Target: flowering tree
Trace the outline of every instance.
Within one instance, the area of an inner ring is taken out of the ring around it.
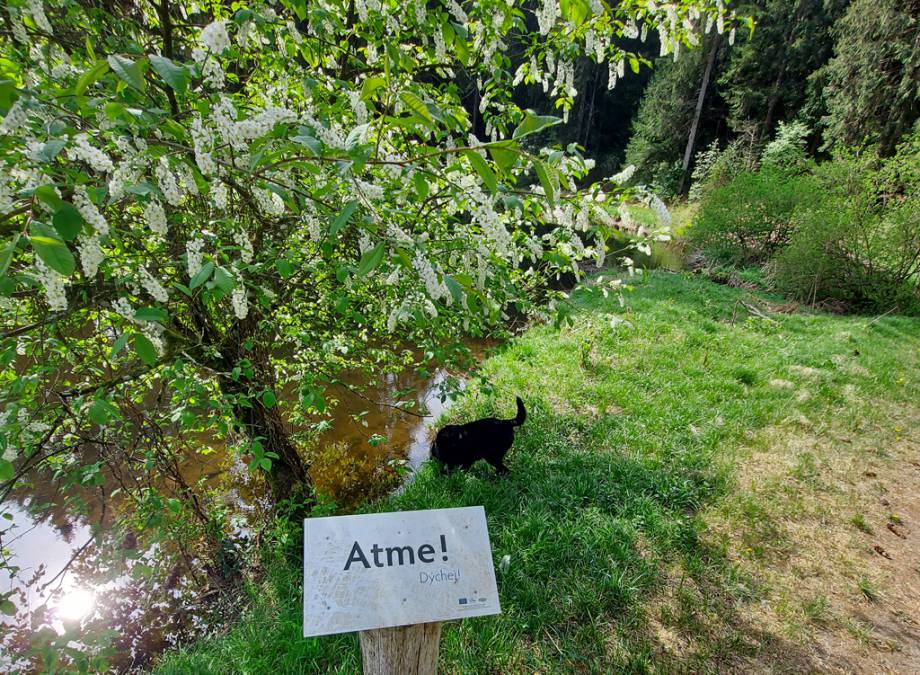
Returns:
[[[557,120],[519,109],[511,97],[517,84],[542,85],[564,117],[573,104],[574,61],[586,57],[609,65],[609,87],[642,60],[618,47],[618,38],[658,33],[664,54],[698,43],[697,33],[731,22],[721,0],[544,1],[541,6],[516,0],[442,1],[341,0],[244,2],[8,0],[0,37],[0,398],[0,498],[44,466],[63,484],[101,484],[107,464],[131,457],[139,471],[157,470],[161,448],[198,433],[233,438],[253,470],[264,470],[276,498],[288,498],[308,485],[306,462],[290,432],[280,392],[297,392],[300,412],[322,412],[325,381],[347,365],[396,362],[405,343],[435,348],[446,338],[500,324],[507,308],[533,313],[557,303],[544,282],[590,255],[602,264],[628,174],[585,186],[592,165],[575,146],[541,148],[537,142]],[[145,505],[166,508],[150,478],[130,483]]]

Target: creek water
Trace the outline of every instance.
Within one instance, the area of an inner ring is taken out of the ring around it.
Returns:
[[[99,574],[98,566],[108,564],[95,557],[95,534],[113,522],[111,487],[87,488],[81,496],[86,507],[78,511],[67,505],[52,480],[38,479],[29,490],[13,494],[2,507],[9,515],[0,528],[0,546],[7,550],[9,562],[21,568],[15,578],[0,580],[0,592],[19,591],[13,599],[19,611],[15,617],[0,615],[0,630],[20,630],[19,646],[29,641],[27,624],[36,617],[62,634],[76,626],[103,626],[135,636],[118,646],[126,652],[114,659],[118,668],[127,669],[147,663],[148,656],[173,643],[168,615],[181,613],[186,627],[202,620],[185,612],[203,588],[192,579],[176,580],[171,584],[135,588],[131,567],[149,562],[157,546],[143,550],[119,575]],[[318,490],[346,508],[369,496],[379,496],[404,484],[428,458],[432,426],[462,386],[462,377],[440,368],[426,378],[408,370],[370,386],[357,375],[343,377],[333,393],[337,403],[329,412],[329,427],[319,436],[311,462],[311,479]],[[202,477],[223,490],[225,502],[240,531],[247,530],[247,516],[256,518],[271,506],[238,456],[222,447],[202,443],[199,451],[186,454],[179,470],[190,485]],[[394,407],[394,402],[407,391],[415,391],[414,415]],[[0,672],[12,664],[0,654]],[[472,352],[479,357],[483,346],[472,345]],[[291,405],[296,404],[296,395],[289,391]]]

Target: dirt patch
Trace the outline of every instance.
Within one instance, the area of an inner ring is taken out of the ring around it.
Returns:
[[[735,471],[737,483],[734,494],[705,515],[712,544],[724,552],[734,573],[753,578],[758,589],[756,601],[744,603],[740,612],[746,624],[760,626],[763,632],[795,646],[796,657],[809,652],[807,669],[822,672],[920,673],[920,407],[888,404],[882,411],[876,404],[865,418],[830,419],[819,429],[799,420],[762,431],[740,452]],[[745,658],[744,670],[776,672],[785,668],[766,652]]]

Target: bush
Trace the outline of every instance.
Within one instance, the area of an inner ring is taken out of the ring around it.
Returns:
[[[761,157],[761,166],[767,167],[794,174],[802,173],[808,168],[809,162],[806,152],[806,140],[811,132],[807,126],[800,122],[780,122],[778,128],[775,139],[766,145]]]
[[[816,176],[817,188],[814,202],[799,207],[794,218],[795,232],[787,249],[778,255],[771,269],[771,276],[777,288],[803,301],[844,303],[851,309],[876,312],[920,313],[920,194],[915,190],[920,172],[920,155],[909,141],[897,156],[880,167],[874,158],[839,158],[820,167]]]
[[[710,191],[729,183],[742,173],[754,171],[757,167],[758,159],[758,150],[755,142],[756,134],[753,128],[749,127],[743,129],[740,135],[723,149],[719,149],[718,141],[714,141],[711,145],[697,154],[688,197],[689,201],[699,201]]]
[[[687,233],[688,241],[692,248],[702,250],[706,256],[719,262],[743,266],[768,262],[787,243],[792,233],[792,217],[796,206],[810,197],[813,191],[813,181],[809,175],[792,176],[772,168],[765,168],[755,172],[746,171],[739,174],[726,184],[709,190],[703,197],[696,221]]]

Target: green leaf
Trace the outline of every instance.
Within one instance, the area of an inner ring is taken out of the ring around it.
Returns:
[[[53,139],[43,143],[41,150],[38,150],[37,157],[40,162],[47,163],[51,163],[66,145],[66,140],[60,139]]]
[[[135,185],[130,185],[125,188],[125,192],[142,196],[153,194],[156,194],[156,190],[152,184],[146,181],[142,181]]]
[[[503,175],[513,179],[512,171],[517,166],[520,155],[518,151],[511,148],[515,147],[509,142],[502,142],[487,145],[489,153]]]
[[[350,131],[346,139],[345,146],[346,151],[351,151],[360,146],[360,140],[370,126],[369,124],[363,124],[356,127]]]
[[[333,221],[330,227],[330,234],[334,236],[340,230],[346,225],[347,225],[359,204],[358,200],[350,200]]]
[[[131,336],[129,333],[122,333],[114,342],[110,352],[109,358],[113,358],[124,348],[128,341]]]
[[[213,283],[225,293],[230,294],[237,285],[237,281],[225,268],[218,266],[215,270],[213,278]]]
[[[287,278],[291,276],[293,272],[293,267],[290,262],[282,258],[275,261],[275,266],[279,274],[283,278]]]
[[[428,196],[430,187],[427,176],[422,171],[415,171],[413,175],[413,181],[416,192],[420,199],[424,200]]]
[[[374,94],[377,90],[386,86],[386,80],[378,76],[367,78],[362,85],[361,98],[363,101],[368,102],[373,98]]]
[[[479,175],[490,191],[495,192],[498,188],[498,182],[495,174],[484,158],[475,151],[467,150],[462,153],[467,158],[474,169]]]
[[[525,118],[517,128],[513,132],[512,138],[516,140],[537,132],[547,127],[556,125],[562,122],[561,118],[550,116],[537,115],[530,111],[525,111]]]
[[[157,352],[152,342],[146,336],[136,332],[133,336],[133,346],[135,351],[142,361],[151,366],[155,365],[157,361]]]
[[[0,278],[4,275],[8,269],[11,263],[13,255],[20,237],[19,233],[13,235],[12,239],[0,250]]]
[[[169,498],[167,501],[167,507],[172,513],[177,514],[181,513],[182,505],[180,499],[176,498]]]
[[[7,481],[11,479],[14,475],[14,468],[12,463],[7,460],[0,458],[0,481]]]
[[[13,104],[20,97],[20,93],[12,80],[6,79],[0,79],[0,115],[6,115]]]
[[[210,261],[204,263],[199,271],[192,279],[188,287],[193,290],[205,283],[210,277],[214,269],[214,264]]]
[[[193,297],[192,291],[185,285],[178,282],[172,282],[172,286],[177,289],[189,298]]]
[[[124,81],[131,86],[141,91],[145,90],[145,83],[141,69],[139,64],[125,57],[115,54],[109,56],[107,60],[109,65],[116,74]]]
[[[56,210],[61,207],[64,203],[63,199],[57,194],[52,186],[48,185],[41,185],[34,190],[33,197],[38,200],[47,205],[52,209]]]
[[[269,390],[264,390],[261,396],[262,404],[267,408],[271,408],[275,406],[277,400],[275,395],[273,391]]]
[[[90,405],[87,412],[91,421],[100,426],[104,426],[109,423],[112,419],[120,419],[121,415],[119,409],[105,399],[96,399]]]
[[[416,95],[409,91],[404,91],[400,93],[400,98],[403,102],[410,110],[430,123],[434,121],[434,119],[426,104]]]
[[[7,598],[3,598],[0,602],[0,613],[11,616],[16,614],[16,607],[14,603]],[[6,460],[0,460],[1,463]],[[8,464],[10,462],[5,462]]]
[[[295,142],[309,150],[313,156],[317,156],[321,155],[322,149],[322,143],[313,136],[303,132],[295,136],[291,137],[291,141]]]
[[[363,278],[379,266],[383,259],[385,248],[385,244],[382,241],[373,248],[365,252],[359,261],[357,275]]]
[[[75,270],[75,262],[73,254],[59,238],[54,229],[40,222],[33,222],[30,228],[30,233],[29,237],[32,247],[41,260],[50,268],[64,276],[71,276]]]
[[[101,77],[110,69],[107,61],[99,60],[79,78],[75,86],[75,95],[82,96],[90,85],[96,81]]]
[[[454,301],[461,302],[463,293],[461,286],[454,278],[449,275],[444,275],[444,281],[449,290]]]
[[[61,205],[55,212],[52,218],[52,222],[57,231],[65,241],[73,241],[79,233],[85,220],[73,204],[65,201]]]
[[[162,309],[155,307],[143,307],[136,310],[135,315],[135,320],[144,321],[165,323],[168,317],[167,312]]]
[[[555,196],[555,192],[558,187],[558,177],[555,173],[555,170],[539,160],[534,160],[534,167],[540,182],[543,188],[548,201],[553,203]]]
[[[178,65],[168,58],[158,55],[150,55],[149,58],[153,70],[178,94],[184,94],[187,88],[189,78],[189,74],[186,68]]]

